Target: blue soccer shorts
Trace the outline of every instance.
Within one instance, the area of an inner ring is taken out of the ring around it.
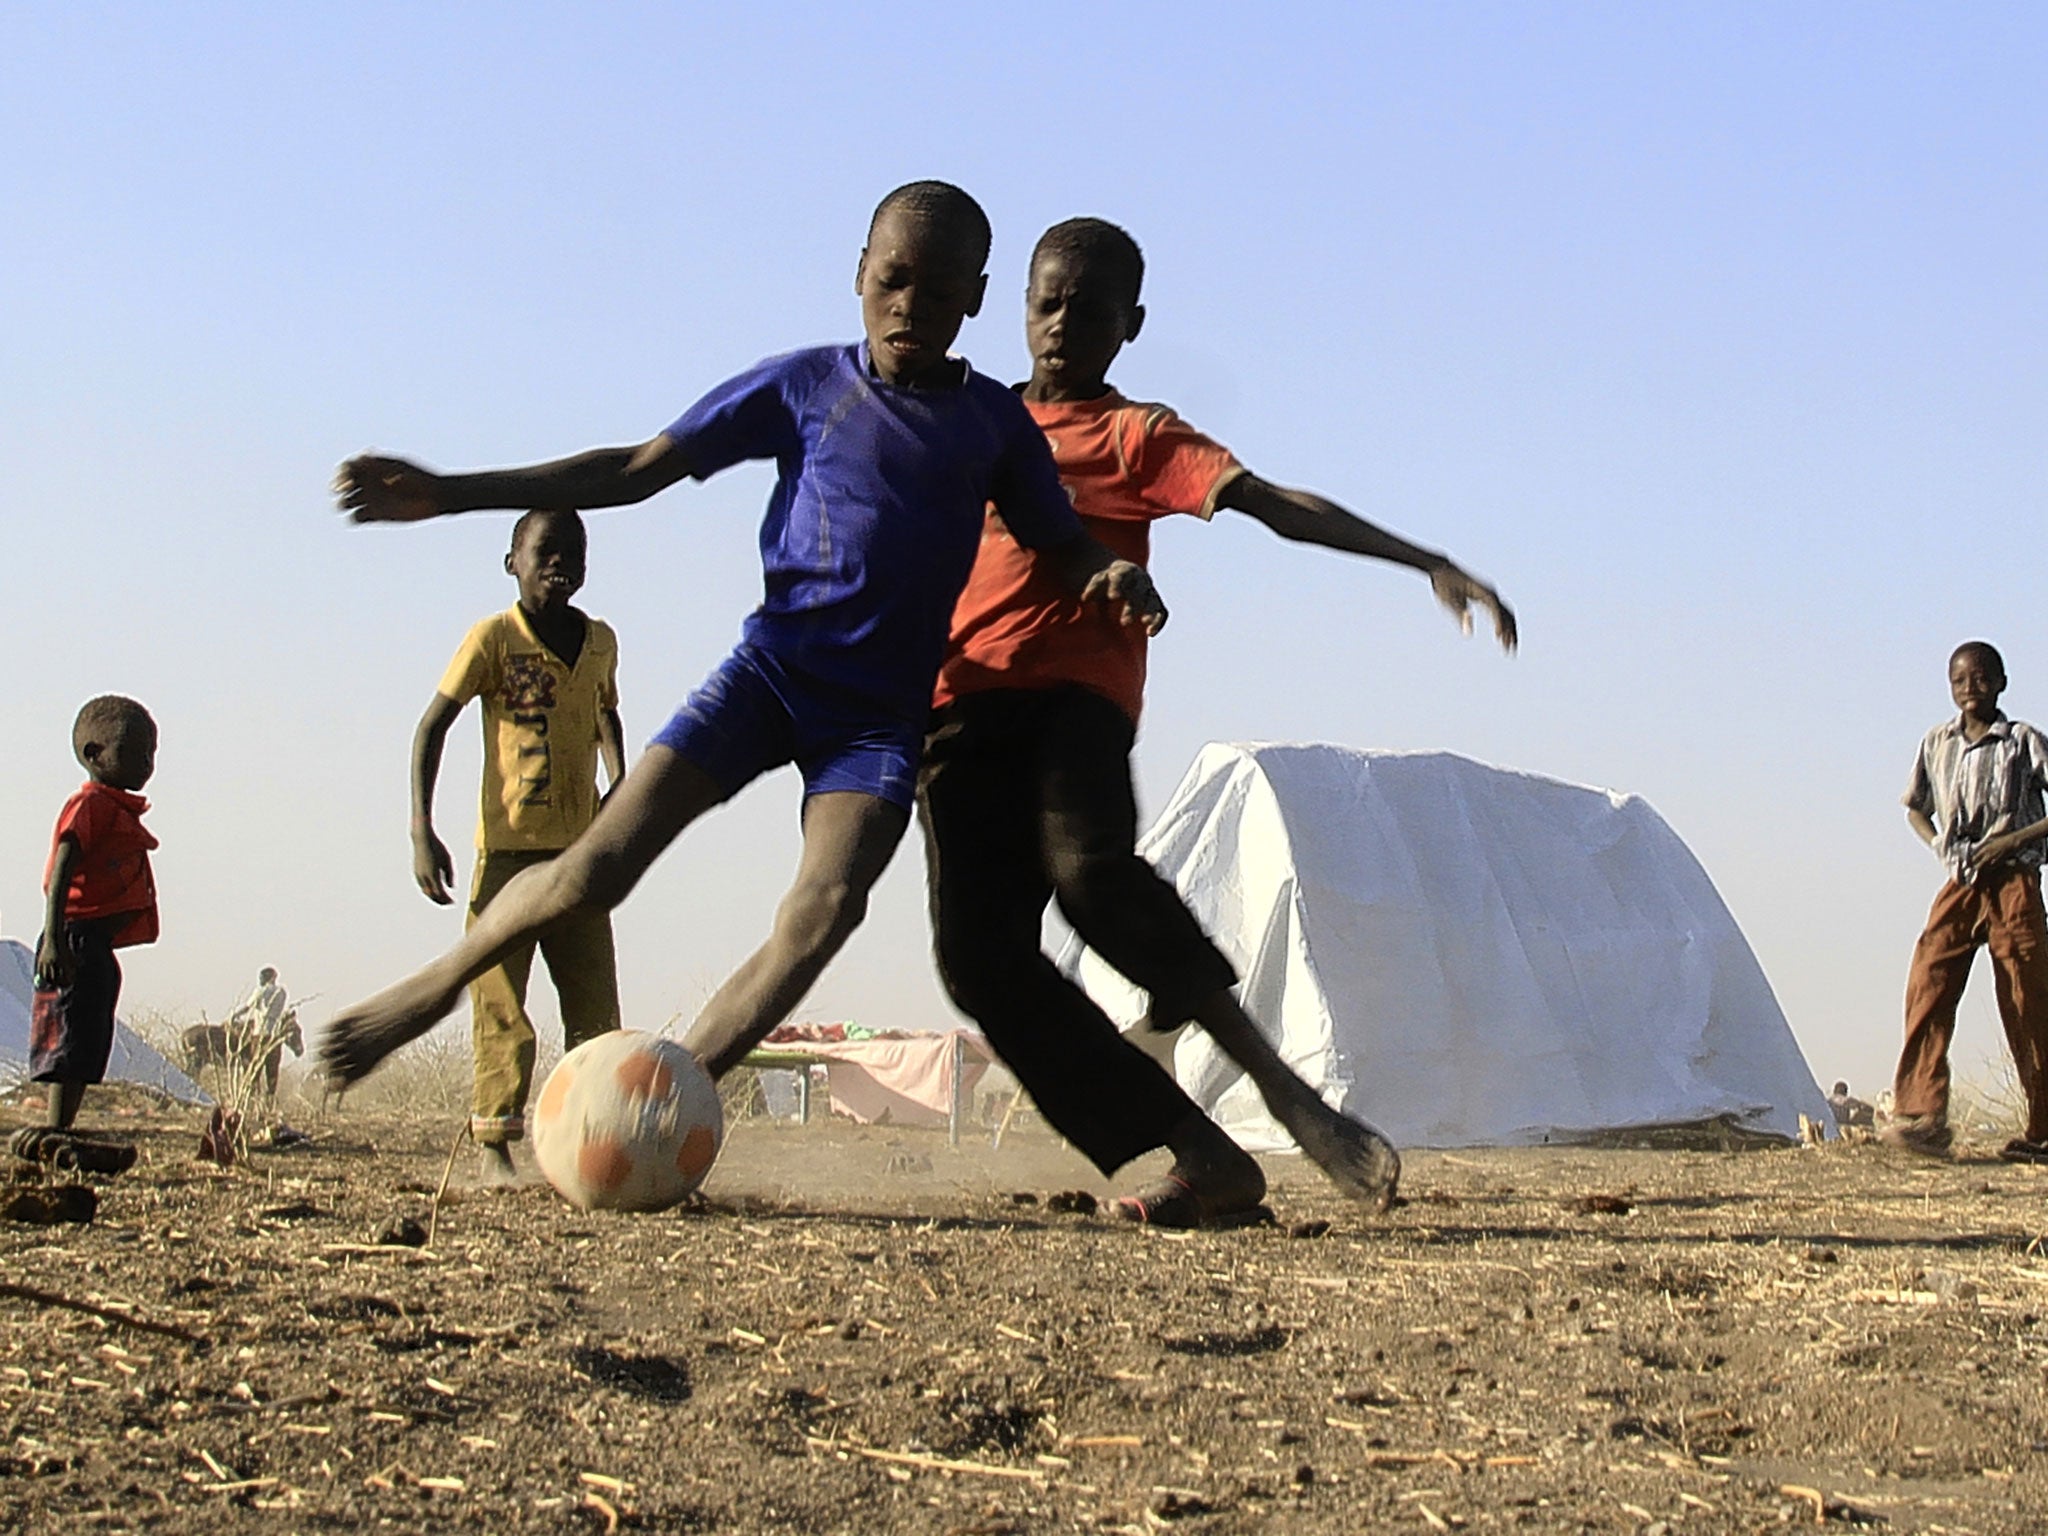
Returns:
[[[924,724],[878,717],[872,705],[817,682],[793,675],[764,652],[744,642],[698,687],[651,741],[672,750],[708,774],[727,800],[764,772],[791,762],[800,770],[807,796],[844,791],[868,794],[908,811],[913,806]]]

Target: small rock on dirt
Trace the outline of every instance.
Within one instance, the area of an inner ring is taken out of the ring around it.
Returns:
[[[383,1245],[413,1247],[425,1247],[427,1240],[426,1227],[410,1215],[394,1214],[376,1229],[371,1241]]]
[[[1593,1214],[1626,1216],[1634,1210],[1633,1202],[1624,1196],[1616,1194],[1592,1193],[1584,1196],[1572,1207],[1580,1214]]]

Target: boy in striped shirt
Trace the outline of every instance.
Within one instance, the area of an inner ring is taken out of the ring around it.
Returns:
[[[1950,1077],[1948,1058],[1959,1003],[1978,947],[1988,948],[1996,977],[1999,1009],[2026,1104],[2026,1130],[2000,1151],[2006,1161],[2048,1164],[2048,923],[2044,923],[2040,872],[2048,849],[2048,739],[2032,725],[2010,720],[1997,706],[2008,681],[2001,655],[1988,641],[1969,641],[1956,649],[1949,662],[1949,686],[1959,714],[1925,736],[1904,801],[1909,824],[1949,871],[1914,952],[1906,993],[1905,1042],[1894,1082],[1895,1118],[1881,1136],[1888,1144],[1927,1156],[1946,1157],[1954,1139],[1948,1120]]]

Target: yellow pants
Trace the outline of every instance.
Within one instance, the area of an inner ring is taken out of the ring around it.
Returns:
[[[480,1144],[499,1145],[524,1137],[524,1115],[536,1057],[536,1035],[523,1005],[536,947],[546,963],[560,1003],[565,1051],[620,1025],[615,950],[608,912],[569,917],[511,954],[471,984],[474,1077],[471,1131]],[[478,857],[465,926],[473,926],[479,915],[517,873],[555,857],[552,851],[484,851]]]

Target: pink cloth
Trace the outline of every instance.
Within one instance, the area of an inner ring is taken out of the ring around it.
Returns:
[[[781,1029],[763,1045],[769,1051],[799,1052],[827,1063],[832,1110],[866,1124],[885,1119],[895,1125],[945,1127],[952,1099],[953,1041],[961,1043],[962,1079],[959,1099],[964,1108],[971,1106],[973,1089],[993,1059],[982,1037],[964,1030],[933,1034],[905,1034],[856,1040],[785,1037]]]

